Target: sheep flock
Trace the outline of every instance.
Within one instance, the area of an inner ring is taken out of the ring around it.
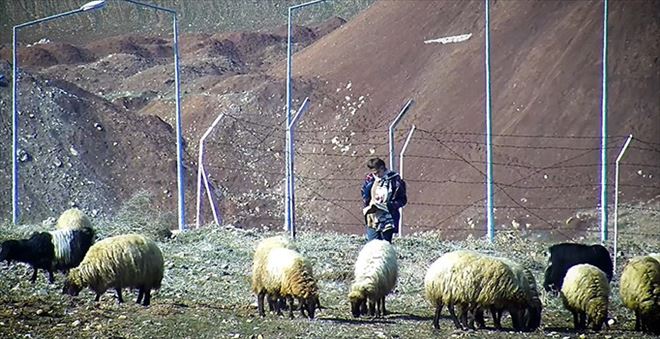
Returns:
[[[604,330],[605,335],[613,322],[610,318],[612,307],[625,307],[635,320],[634,330],[658,335],[660,307],[660,262],[657,253],[632,258],[612,277],[609,251],[582,249],[600,246],[565,243],[538,250],[548,255],[543,281],[537,281],[531,270],[539,267],[525,267],[526,262],[512,256],[495,255],[492,250],[454,250],[434,251],[435,259],[428,260],[421,279],[415,276],[418,289],[404,293],[416,293],[427,302],[426,308],[433,315],[428,328],[453,327],[461,331],[479,331],[483,329],[524,332],[547,331],[546,305],[554,298],[565,306],[567,315],[572,315],[575,331]],[[153,302],[150,291],[168,287],[161,282],[168,273],[164,259],[169,254],[161,251],[155,242],[141,235],[131,234],[95,239],[78,262],[66,268],[57,268],[58,257],[67,257],[56,252],[54,242],[74,244],[73,237],[55,237],[52,232],[92,229],[93,224],[88,220],[58,227],[47,232],[53,254],[50,263],[33,266],[33,257],[7,250],[32,238],[3,241],[0,259],[11,263],[19,261],[40,269],[44,266],[65,272],[63,292],[75,296],[86,286],[96,294],[96,302],[110,288],[123,303],[122,289],[136,289],[138,303],[147,306],[159,303],[158,294]],[[321,304],[333,304],[324,293],[323,270],[316,267],[325,264],[322,254],[312,253],[285,236],[267,237],[255,236],[253,242],[243,244],[253,257],[251,274],[246,272],[257,308],[253,316],[269,318],[266,306],[277,316],[286,310],[291,319],[297,311],[304,318],[326,320]],[[343,305],[334,309],[352,317],[367,317],[365,321],[381,321],[396,322],[401,310],[397,310],[397,303],[385,310],[385,302],[402,293],[398,284],[411,279],[407,258],[401,256],[396,239],[393,244],[383,241],[366,242],[354,254],[352,250],[347,253],[354,269],[345,290]],[[451,320],[445,325],[440,322],[445,306]],[[618,293],[612,293],[610,284],[618,283]],[[613,300],[621,301],[615,306]]]

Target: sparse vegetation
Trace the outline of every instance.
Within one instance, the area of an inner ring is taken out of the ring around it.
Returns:
[[[165,256],[166,271],[162,289],[154,294],[151,307],[144,308],[133,303],[136,293],[125,293],[126,303],[118,306],[113,292],[106,293],[99,303],[94,303],[92,293],[85,289],[77,299],[60,295],[63,275],[56,275],[56,283],[48,286],[42,274],[33,286],[24,277],[30,273],[26,266],[15,264],[8,268],[2,266],[0,279],[0,337],[125,337],[257,338],[328,337],[400,338],[441,336],[466,337],[557,337],[574,336],[571,314],[562,307],[560,300],[541,291],[541,298],[544,304],[542,330],[526,334],[488,329],[468,332],[456,331],[448,318],[442,318],[439,332],[431,329],[432,309],[423,296],[423,277],[428,266],[442,253],[459,248],[468,248],[511,258],[532,269],[537,281],[541,282],[545,260],[544,251],[548,244],[526,240],[514,232],[499,232],[493,245],[482,239],[469,238],[461,241],[444,241],[438,232],[419,233],[393,240],[399,253],[400,277],[394,293],[387,297],[388,309],[393,313],[381,319],[355,319],[351,318],[347,295],[352,277],[353,263],[364,241],[362,236],[331,233],[302,233],[296,241],[300,251],[310,258],[320,282],[321,303],[328,308],[320,311],[315,321],[298,318],[291,320],[268,313],[264,319],[257,316],[255,299],[250,290],[252,252],[258,240],[274,234],[223,226],[188,231],[158,242]],[[148,198],[140,195],[122,207],[121,223],[93,220],[102,237],[136,231],[143,227],[148,231],[167,218],[148,208]],[[624,210],[619,248],[624,254],[618,259],[622,266],[630,256],[658,250],[657,239],[635,235],[627,229],[643,219],[645,231],[659,232],[660,216]],[[643,338],[641,334],[633,332],[634,316],[622,306],[618,296],[618,282],[616,277],[612,285],[610,316],[616,319],[616,323],[598,334],[589,331],[588,337],[606,337]],[[3,224],[0,240],[21,236],[37,229],[44,229],[44,225],[15,226]],[[511,329],[510,319],[505,317],[503,327]]]

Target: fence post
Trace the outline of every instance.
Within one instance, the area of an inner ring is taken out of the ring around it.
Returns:
[[[400,154],[399,167],[399,174],[402,179],[403,179],[404,175],[404,155],[407,148],[414,132],[416,127],[413,124],[409,132],[402,149]],[[402,237],[403,233],[402,231],[403,225],[403,209],[402,207],[398,209],[400,214],[399,221],[399,237]]]
[[[389,145],[389,166],[390,170],[396,170],[395,165],[394,159],[395,155],[394,148],[394,130],[403,117],[410,107],[414,102],[413,98],[408,100],[408,101],[401,110],[396,117],[392,122],[389,127],[388,133]]]
[[[615,175],[615,181],[614,214],[614,233],[613,250],[614,254],[613,269],[614,274],[616,274],[617,260],[617,253],[618,231],[618,194],[619,192],[618,188],[619,184],[619,169],[620,161],[622,158],[633,137],[631,133],[626,141],[619,154],[616,160]]]
[[[289,147],[288,151],[289,155],[287,166],[290,177],[288,184],[288,189],[289,193],[287,202],[290,213],[289,217],[290,225],[289,230],[292,239],[295,239],[296,232],[295,229],[295,188],[294,165],[294,146],[295,142],[294,137],[294,127],[298,120],[302,117],[309,107],[309,99],[307,96],[291,121],[287,126],[287,134],[289,141]]]
[[[490,60],[490,53],[489,4],[489,0],[485,0],[485,58],[486,90],[486,160],[487,183],[486,184],[487,206],[487,232],[488,238],[491,243],[494,241],[494,226],[493,203],[493,187],[492,144],[492,123],[491,100]]]
[[[202,189],[206,189],[213,213],[214,219],[218,225],[221,225],[221,217],[218,212],[217,204],[210,189],[210,187],[204,166],[204,160],[205,140],[218,123],[224,116],[224,113],[220,113],[217,117],[201,137],[199,142],[198,167],[197,193],[196,228],[200,228],[201,221]]]

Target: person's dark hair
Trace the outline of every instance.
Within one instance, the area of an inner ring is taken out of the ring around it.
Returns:
[[[378,158],[372,158],[367,161],[367,166],[368,168],[373,170],[380,169],[380,168],[385,169],[386,167],[385,163],[382,159]]]

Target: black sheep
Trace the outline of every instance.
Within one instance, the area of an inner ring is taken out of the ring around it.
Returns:
[[[29,239],[13,240],[8,240],[2,243],[0,251],[0,261],[5,260],[9,263],[13,260],[29,264],[34,270],[33,274],[30,281],[35,283],[38,269],[45,269],[49,274],[49,283],[54,281],[53,273],[54,251],[54,246],[52,242],[52,236],[46,232],[33,233]]]
[[[49,274],[49,283],[54,282],[53,272],[57,270],[66,272],[71,268],[78,266],[83,259],[89,248],[94,242],[95,236],[93,229],[86,227],[85,228],[70,230],[60,230],[49,232],[36,232],[31,235],[29,239],[13,240],[8,240],[2,243],[0,250],[0,261],[5,260],[9,263],[13,260],[26,263],[33,267],[34,271],[30,281],[35,283],[38,269],[45,269]]]
[[[568,270],[573,266],[579,264],[590,264],[595,266],[602,270],[607,276],[608,282],[611,281],[613,274],[613,264],[608,250],[603,246],[599,244],[593,245],[589,245],[574,243],[562,243],[553,245],[549,249],[549,255],[548,266],[545,271],[544,287],[546,291],[552,291],[557,292],[561,290],[564,278]]]

